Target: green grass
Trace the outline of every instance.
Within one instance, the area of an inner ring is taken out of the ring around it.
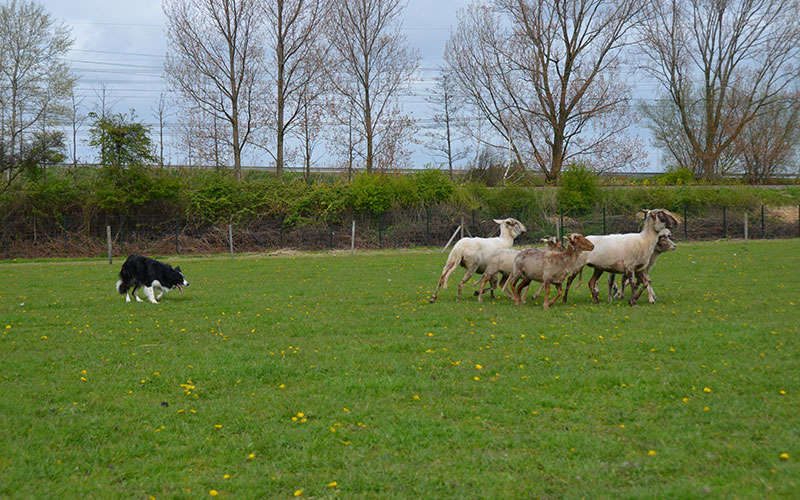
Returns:
[[[259,257],[165,259],[180,264],[191,284],[185,293],[169,292],[159,305],[126,302],[113,290],[120,262],[7,262],[0,264],[0,498],[205,498],[214,489],[220,498],[291,498],[299,489],[303,498],[797,498],[800,494],[800,308],[800,240],[684,244],[662,256],[652,274],[659,302],[632,308],[624,303],[592,305],[585,285],[570,294],[570,301],[543,312],[540,299],[517,309],[509,299],[455,302],[457,272],[435,305],[426,303],[446,257],[437,251]]]

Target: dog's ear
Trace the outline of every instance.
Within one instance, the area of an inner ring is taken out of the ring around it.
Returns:
[[[181,271],[180,266],[177,266],[175,269],[176,271],[180,273]]]

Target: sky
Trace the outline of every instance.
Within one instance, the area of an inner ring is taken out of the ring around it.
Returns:
[[[133,108],[140,120],[156,129],[154,112],[161,94],[166,88],[163,81],[163,61],[167,51],[166,20],[159,0],[36,0],[52,15],[71,29],[74,43],[68,57],[74,73],[80,77],[76,93],[83,98],[83,106],[86,112],[98,109],[98,90],[105,84],[106,102],[111,105],[113,113],[126,113]],[[403,30],[412,48],[418,50],[422,59],[409,96],[402,98],[403,105],[415,118],[423,120],[431,116],[425,102],[431,82],[442,62],[442,55],[452,27],[456,26],[458,10],[468,5],[471,0],[409,0],[403,15]],[[84,145],[89,132],[85,130],[79,137],[78,161],[91,162],[96,160],[94,152]],[[175,164],[183,162],[183,155],[172,147],[172,137],[165,137],[165,162]],[[437,160],[419,146],[412,155],[412,163],[418,167]],[[269,164],[270,158],[263,156],[250,157],[244,164]],[[166,135],[177,128],[169,121]],[[654,156],[653,157],[651,170],[656,170]],[[324,157],[320,164],[326,163]]]

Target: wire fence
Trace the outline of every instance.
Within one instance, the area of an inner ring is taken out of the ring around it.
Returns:
[[[0,259],[60,257],[118,257],[135,253],[147,255],[204,254],[267,252],[283,249],[304,250],[338,250],[425,247],[442,247],[452,238],[463,236],[495,236],[499,230],[491,215],[481,210],[466,211],[457,207],[438,206],[427,208],[391,210],[379,216],[362,213],[344,213],[315,224],[293,224],[282,217],[254,216],[209,223],[187,217],[102,215],[45,217],[41,216],[0,216]],[[676,213],[682,220],[672,234],[676,241],[711,240],[730,238],[800,238],[800,206],[762,207],[758,210],[718,206],[686,207]],[[604,209],[578,214],[558,209],[551,213],[532,213],[522,209],[504,216],[516,217],[529,229],[514,244],[521,246],[538,244],[542,238],[576,231],[585,235],[635,232],[639,230],[641,219],[632,213],[617,213]]]

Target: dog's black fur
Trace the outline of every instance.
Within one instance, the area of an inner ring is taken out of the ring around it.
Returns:
[[[120,278],[116,285],[118,293],[126,295],[126,300],[130,301],[128,294],[128,289],[133,286],[132,294],[137,301],[142,301],[137,295],[138,287],[143,287],[149,301],[155,303],[165,292],[177,287],[181,292],[184,286],[188,286],[179,266],[173,269],[170,265],[160,262],[154,259],[133,254],[129,256],[123,265],[119,274]],[[153,287],[161,289],[158,296],[154,296]]]

